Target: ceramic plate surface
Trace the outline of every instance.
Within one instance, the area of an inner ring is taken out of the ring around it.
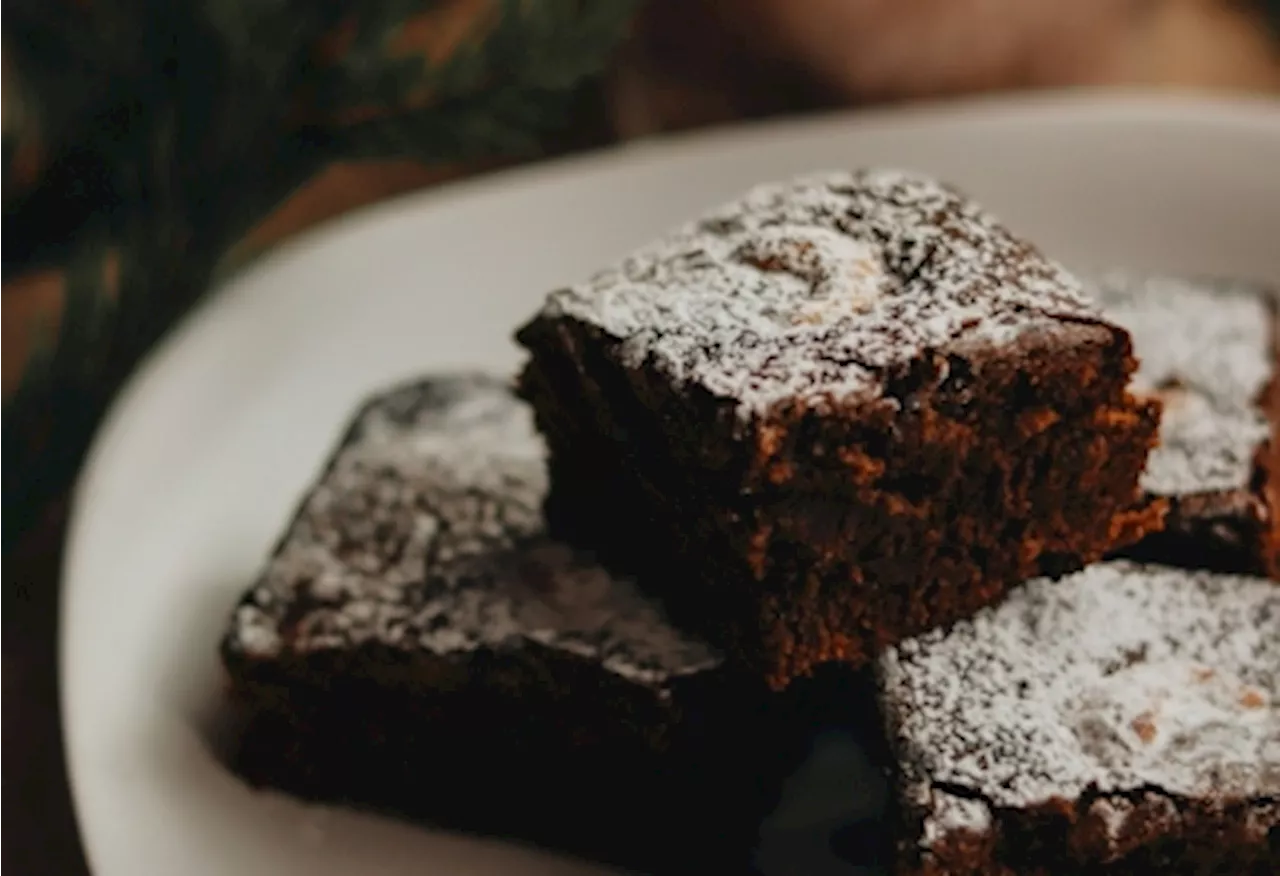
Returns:
[[[101,431],[77,491],[65,569],[61,661],[67,744],[76,805],[91,867],[98,876],[402,876],[429,874],[588,874],[600,868],[509,845],[452,835],[249,791],[210,754],[221,688],[215,647],[233,601],[256,574],[296,502],[360,397],[391,381],[438,369],[474,367],[511,372],[520,360],[509,335],[548,289],[576,279],[683,219],[759,182],[808,171],[876,164],[925,170],[966,187],[1018,229],[1070,264],[1231,275],[1280,281],[1280,103],[1077,94],[1013,98],[750,127],[650,143],[504,174],[389,203],[337,222],[288,246],[229,283],[187,319],[134,378]],[[760,864],[768,874],[850,872],[820,858],[804,863],[859,795],[855,755],[836,746],[818,751],[769,829]]]

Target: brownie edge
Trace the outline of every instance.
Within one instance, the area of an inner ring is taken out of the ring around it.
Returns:
[[[1134,380],[1137,391],[1158,396],[1164,403],[1159,445],[1152,451],[1141,483],[1148,496],[1169,506],[1165,529],[1122,553],[1133,559],[1280,578],[1280,498],[1277,494],[1280,463],[1276,430],[1280,420],[1280,315],[1274,290],[1243,282],[1142,275],[1112,271],[1092,282],[1104,313],[1131,331],[1140,366]]]
[[[625,866],[699,872],[749,859],[759,821],[772,804],[793,752],[781,710],[760,682],[733,672],[716,649],[668,622],[661,607],[624,577],[546,535],[541,508],[547,485],[542,446],[526,407],[500,381],[480,375],[443,375],[382,392],[365,405],[288,526],[261,576],[236,606],[221,651],[246,729],[229,754],[234,770],[251,783],[309,799],[371,809],[470,832],[511,837]]]
[[[1138,483],[1157,433],[1160,403],[1127,392],[1136,364],[1128,331],[1102,317],[1072,276],[955,189],[916,174],[871,170],[817,175],[759,187],[575,286],[555,292],[516,338],[531,353],[517,389],[534,406],[553,472],[547,515],[557,536],[591,548],[622,569],[679,568],[684,577],[640,575],[676,620],[779,688],[827,661],[864,665],[891,643],[970,615],[1035,574],[1069,572],[1161,527],[1165,505],[1144,502]]]
[[[1097,564],[1059,581],[1032,580],[1001,605],[953,628],[910,640],[887,652],[876,666],[881,710],[896,758],[901,846],[898,872],[928,874],[1273,873],[1280,862],[1280,589],[1263,579],[1119,562]]]

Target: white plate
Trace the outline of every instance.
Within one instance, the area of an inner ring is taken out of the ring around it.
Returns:
[[[518,360],[508,335],[547,289],[576,278],[676,222],[759,181],[822,168],[884,163],[935,172],[970,189],[1052,253],[1073,262],[1280,280],[1280,104],[1080,94],[997,100],[770,125],[652,143],[487,178],[367,210],[284,248],[202,306],[151,358],[119,401],[101,433],[78,488],[65,571],[61,666],[69,763],[87,853],[96,876],[301,876],[598,872],[582,864],[250,792],[224,771],[208,752],[220,682],[214,647],[232,601],[256,572],[298,496],[361,395],[387,382],[420,372],[461,365],[511,370]]]

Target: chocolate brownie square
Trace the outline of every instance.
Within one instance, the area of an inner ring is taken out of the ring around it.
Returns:
[[[890,743],[896,752],[901,838],[899,874],[1174,874],[1189,873],[1274,874],[1280,864],[1280,589],[1264,579],[1117,561],[1093,565],[1058,582],[1038,578],[968,621],[903,642],[876,661],[879,696]]]
[[[959,192],[925,177],[891,170],[818,175],[760,188],[666,236],[579,285],[554,292],[517,337],[531,355],[519,385],[549,443],[552,489],[547,508],[552,530],[628,569],[679,568],[684,574],[643,576],[677,620],[780,688],[825,661],[865,664],[885,646],[998,601],[1008,587],[1043,571],[1068,571],[1160,526],[1161,508],[1140,503],[1138,481],[1158,427],[1159,403],[1135,399],[1125,389],[1135,366],[1128,332],[1099,315],[1078,281]]]
[[[750,854],[759,820],[771,805],[789,761],[781,712],[762,683],[730,673],[717,650],[669,625],[656,603],[582,554],[546,537],[541,508],[546,487],[543,447],[528,410],[502,383],[464,374],[412,383],[380,395],[364,407],[282,538],[262,576],[235,608],[221,651],[246,728],[230,759],[248,781],[316,800],[345,802],[488,834],[507,835],[625,865],[723,869]]]
[[[1242,283],[1144,276],[1117,272],[1099,278],[1095,295],[1107,316],[1130,331],[1140,363],[1134,388],[1161,397],[1164,410],[1158,445],[1149,456],[1142,484],[1150,498],[1168,502],[1166,529],[1124,552],[1127,556],[1160,562],[1280,577],[1280,444],[1274,436],[1280,412],[1276,298],[1270,290]]]

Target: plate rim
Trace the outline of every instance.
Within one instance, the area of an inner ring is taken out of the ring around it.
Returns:
[[[899,129],[963,123],[979,116],[994,124],[1013,117],[1050,119],[1059,124],[1071,116],[1093,124],[1198,124],[1264,133],[1280,141],[1280,97],[1254,94],[1227,94],[1136,88],[1078,88],[1040,91],[1020,91],[874,108],[848,108],[657,135],[508,168],[395,196],[347,212],[288,239],[243,266],[214,278],[214,286],[137,363],[99,422],[70,492],[63,550],[59,571],[56,658],[61,743],[76,830],[89,872],[98,873],[87,826],[94,819],[84,805],[87,765],[78,762],[69,692],[79,661],[68,629],[72,603],[90,587],[83,557],[84,533],[93,526],[102,472],[116,468],[115,460],[128,447],[128,425],[166,372],[166,364],[177,356],[208,313],[242,277],[341,237],[399,214],[419,210],[447,210],[457,202],[503,196],[504,189],[550,185],[573,174],[617,172],[628,165],[667,161],[692,153],[761,144],[797,132],[815,133],[827,129]]]
[[[361,205],[293,235],[242,265],[215,277],[215,289],[200,304],[221,292],[221,287],[295,249],[317,245],[329,237],[348,233],[349,228],[425,204],[437,209],[453,201],[498,194],[506,186],[543,184],[569,173],[603,172],[620,163],[667,160],[678,155],[749,142],[762,143],[789,133],[810,133],[830,128],[886,128],[957,123],[977,113],[991,117],[1036,116],[1061,122],[1063,115],[1077,114],[1095,117],[1105,113],[1124,122],[1198,121],[1220,126],[1269,129],[1280,135],[1280,95],[1139,87],[1081,86],[1040,90],[1021,90],[862,108],[845,107],[752,120],[737,120],[694,129],[658,133],[562,155],[557,155],[391,195],[373,203]],[[173,333],[172,329],[144,358],[149,358]],[[178,322],[188,319],[194,308]]]

